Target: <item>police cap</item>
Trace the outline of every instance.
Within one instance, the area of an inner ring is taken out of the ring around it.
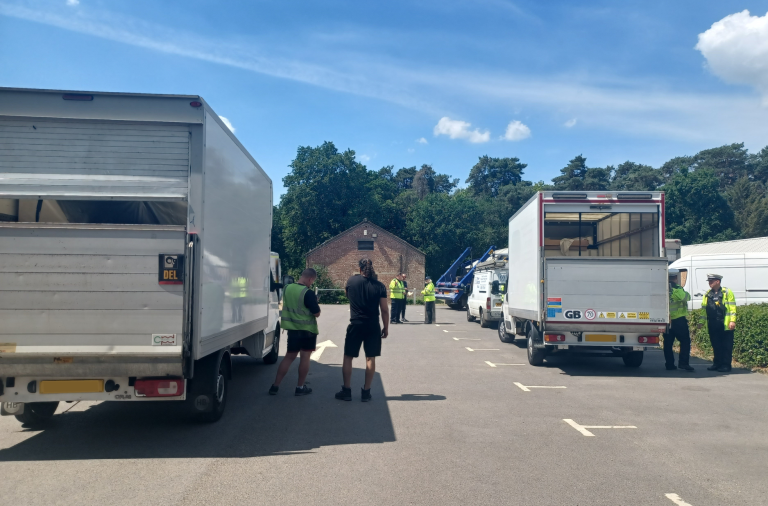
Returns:
[[[718,274],[713,274],[709,273],[711,274],[707,274],[707,280],[722,280],[723,276]]]
[[[431,281],[431,277],[430,276],[426,276],[425,279],[425,281]]]

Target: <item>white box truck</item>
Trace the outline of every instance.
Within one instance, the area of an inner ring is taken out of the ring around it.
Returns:
[[[278,358],[279,261],[271,255],[272,181],[200,96],[78,92],[0,88],[0,399],[3,413],[33,424],[51,417],[60,401],[121,401],[187,400],[193,413],[208,421],[216,421],[224,411],[232,368],[231,354],[245,353],[273,364]]]
[[[664,331],[668,322],[668,262],[664,250],[664,194],[659,192],[560,192],[547,191],[537,193],[509,221],[509,250],[510,268],[507,291],[503,306],[504,332],[508,336],[522,335],[527,338],[529,363],[541,366],[547,354],[560,350],[589,353],[605,356],[621,356],[627,366],[638,367],[642,364],[644,350],[658,346],[659,334]]]

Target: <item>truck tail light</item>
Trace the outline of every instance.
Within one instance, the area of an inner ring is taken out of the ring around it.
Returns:
[[[638,342],[644,344],[658,344],[659,342],[659,336],[657,335],[653,335],[651,336],[642,336],[638,337]]]
[[[491,309],[491,299],[492,298],[488,297],[486,303],[486,308],[489,312]]]
[[[184,391],[184,379],[151,379],[147,380],[137,379],[134,386],[135,390],[135,395],[141,397],[172,397],[182,395]]]
[[[545,334],[545,339],[544,337],[545,342],[563,342],[566,340],[565,335],[557,334]]]

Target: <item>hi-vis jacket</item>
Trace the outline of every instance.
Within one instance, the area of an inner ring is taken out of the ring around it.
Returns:
[[[687,302],[691,300],[691,295],[680,286],[675,284],[671,287],[669,298],[670,296],[669,310],[670,308],[670,321],[681,317],[686,317],[688,313],[688,307]]]
[[[288,330],[301,330],[308,331],[315,334],[319,334],[316,318],[304,304],[304,297],[309,287],[296,283],[287,285],[284,289],[283,306],[280,313],[281,319],[281,328]]]
[[[430,281],[426,286],[421,292],[424,296],[424,302],[435,302],[435,289],[434,284]]]
[[[729,330],[729,324],[736,321],[736,303],[734,293],[729,289],[722,286],[719,292],[715,294],[710,288],[704,295],[702,302],[702,308],[707,309],[707,317],[719,320],[723,317],[725,330]],[[711,308],[707,308],[710,297],[713,303]],[[712,316],[711,312],[714,309],[717,313]]]
[[[396,278],[393,278],[389,286],[391,294],[391,299],[403,299],[405,296],[404,292],[405,292],[404,286],[401,281]]]

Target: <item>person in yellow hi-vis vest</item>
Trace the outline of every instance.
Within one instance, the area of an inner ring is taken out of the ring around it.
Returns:
[[[708,330],[713,351],[713,365],[707,368],[711,371],[715,370],[719,372],[730,372],[732,365],[732,356],[734,340],[734,330],[736,326],[736,303],[734,293],[729,289],[721,286],[722,275],[716,274],[708,274],[707,278],[710,288],[704,295],[701,306],[706,309]]]
[[[232,323],[238,323],[243,321],[242,312],[242,308],[245,303],[248,293],[247,284],[248,282],[246,277],[242,276],[240,276],[231,279],[230,286],[230,298],[232,319]]]
[[[667,371],[679,369],[692,373],[695,369],[689,365],[690,350],[691,344],[689,328],[687,319],[688,309],[688,303],[691,299],[690,294],[679,285],[677,280],[679,273],[679,269],[669,268],[668,272],[669,282],[669,299],[670,323],[666,333],[664,333],[664,352]],[[678,365],[675,367],[673,345],[675,338],[680,342],[680,351]]]
[[[425,324],[431,324],[436,323],[435,312],[435,287],[431,280],[430,276],[426,276],[425,281],[425,289],[420,292],[424,295],[425,309]]]
[[[404,303],[405,291],[404,286],[402,283],[402,275],[400,272],[396,277],[392,279],[389,286],[391,301],[391,306],[390,323],[402,323],[400,319],[400,308],[402,303]]]

